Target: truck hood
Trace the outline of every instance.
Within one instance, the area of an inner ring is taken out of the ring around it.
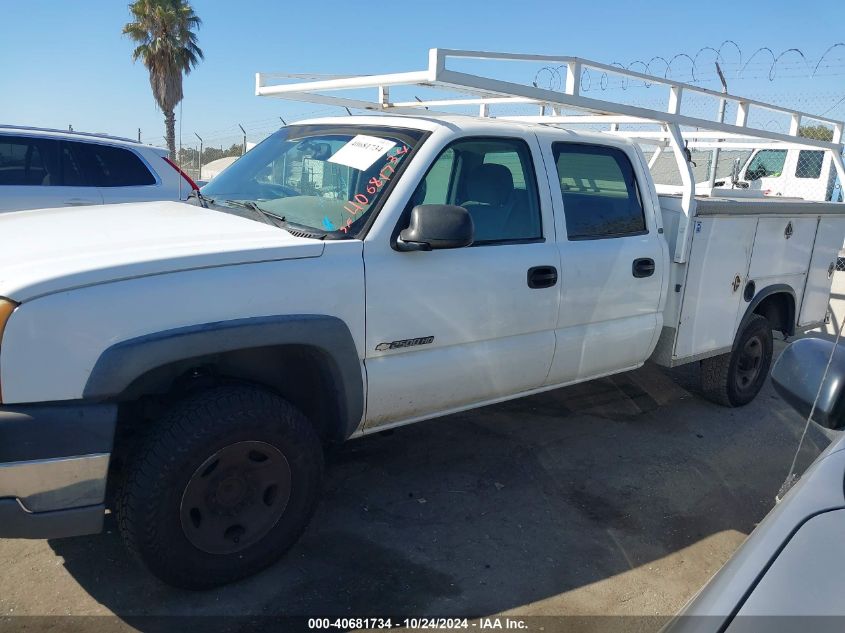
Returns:
[[[178,202],[147,202],[83,207],[34,210],[0,214],[0,295],[20,302],[54,292],[111,281],[191,269],[255,262],[320,256],[325,245],[319,240],[296,237],[282,229],[231,214]]]

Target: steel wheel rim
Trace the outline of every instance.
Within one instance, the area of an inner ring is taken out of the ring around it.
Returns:
[[[197,468],[186,485],[180,504],[180,518],[183,531],[189,542],[202,551],[212,554],[230,554],[244,550],[262,539],[278,523],[289,501],[291,489],[291,473],[288,461],[278,449],[270,444],[258,441],[244,441],[229,445],[217,451]]]
[[[760,337],[755,336],[748,339],[743,346],[741,350],[737,361],[736,378],[736,385],[739,390],[744,391],[752,387],[759,375],[763,360],[763,342]]]

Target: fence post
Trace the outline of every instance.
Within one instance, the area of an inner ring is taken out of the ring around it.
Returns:
[[[241,124],[237,124],[241,130],[243,134],[243,136],[242,155],[246,153],[247,149],[247,134],[245,130]]]
[[[198,161],[198,180],[202,180],[202,173],[203,139],[195,132],[195,136],[199,139],[200,143]]]
[[[715,186],[720,150],[716,146],[711,153],[711,167],[709,177],[709,188],[711,189]],[[723,124],[726,110],[726,98],[719,99],[718,122]],[[718,62],[714,63],[722,86],[722,93],[727,94],[727,84]]]

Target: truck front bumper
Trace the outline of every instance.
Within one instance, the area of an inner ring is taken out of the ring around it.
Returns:
[[[112,449],[118,408],[113,404],[94,404],[75,401],[62,403],[0,406],[0,538],[55,538],[97,533],[102,529],[105,495],[109,461]]]

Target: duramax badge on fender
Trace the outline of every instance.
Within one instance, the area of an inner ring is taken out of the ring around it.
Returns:
[[[434,341],[434,336],[427,336],[429,337],[424,337],[409,339],[395,341],[388,343],[381,343],[376,346],[376,351],[381,351],[429,344]]]

